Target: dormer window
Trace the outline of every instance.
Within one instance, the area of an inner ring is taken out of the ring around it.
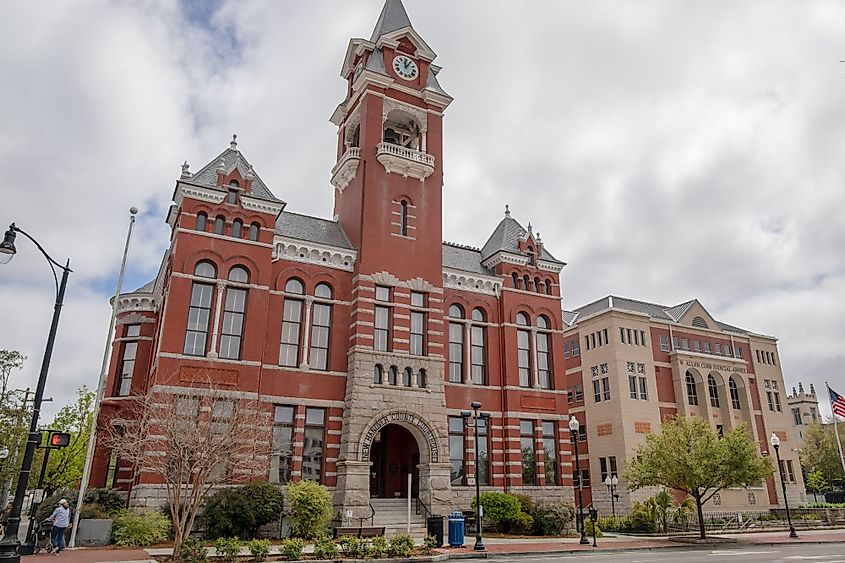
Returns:
[[[237,191],[235,190],[230,189],[227,195],[226,202],[227,204],[234,205],[237,203]]]

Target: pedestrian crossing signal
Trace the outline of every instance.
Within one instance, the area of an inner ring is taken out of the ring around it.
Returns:
[[[68,446],[70,442],[70,434],[62,432],[50,432],[49,439],[48,443],[50,448],[63,448]]]

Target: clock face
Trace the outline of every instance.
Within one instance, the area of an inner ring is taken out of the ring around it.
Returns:
[[[400,54],[393,59],[393,68],[399,76],[407,80],[412,80],[418,75],[418,68],[416,63],[408,57]]]

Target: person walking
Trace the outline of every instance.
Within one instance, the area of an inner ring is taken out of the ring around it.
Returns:
[[[53,547],[53,554],[58,555],[61,551],[65,549],[65,533],[69,523],[70,517],[69,502],[65,499],[61,499],[58,505],[51,515],[49,519],[52,524],[51,535],[51,544]]]

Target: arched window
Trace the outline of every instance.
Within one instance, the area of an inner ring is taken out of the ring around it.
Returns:
[[[323,303],[318,301],[313,303],[312,310],[312,322],[311,331],[309,364],[313,369],[322,370],[328,370],[328,354],[330,346],[332,307],[331,303]],[[319,299],[332,299],[332,287],[323,282],[318,284],[315,289],[315,296]]]
[[[228,280],[236,283],[242,283],[244,284],[249,283],[249,272],[245,267],[241,266],[235,266],[230,269]]]
[[[400,211],[400,234],[404,236],[408,236],[408,202],[403,199],[400,203],[401,210]]]
[[[194,275],[201,277],[208,278],[212,279],[217,277],[217,271],[216,266],[212,263],[207,261],[203,261],[196,264],[194,272]]]
[[[222,216],[217,216],[215,220],[214,229],[214,233],[219,235],[223,235],[225,223],[225,218]]]
[[[720,401],[718,393],[718,388],[717,383],[713,375],[708,375],[708,388],[710,403],[710,407],[720,408]]]
[[[732,409],[739,410],[741,409],[741,405],[739,392],[737,384],[732,375],[729,379],[729,391]]]
[[[382,384],[383,380],[383,368],[381,364],[375,364],[373,372],[373,382],[376,384]]]
[[[233,188],[239,188],[240,185],[239,184],[238,180],[234,179],[233,179],[229,182],[229,186]]]
[[[410,367],[406,367],[403,371],[402,378],[402,384],[407,387],[409,387],[412,385],[413,377],[412,371]]]
[[[249,232],[249,241],[258,241],[260,227],[258,223],[255,222],[250,225]]]
[[[397,379],[398,372],[398,368],[395,366],[390,366],[388,373],[388,384],[394,386],[398,384],[398,377]]]
[[[487,385],[487,381],[486,358],[487,354],[486,345],[486,326],[472,324],[470,331],[470,357],[471,377],[473,384],[483,385]],[[475,322],[483,322],[487,319],[484,311],[480,308],[475,308],[472,312],[472,320]]]
[[[283,366],[296,367],[299,363],[301,336],[303,300],[292,297],[286,296],[284,302],[280,354],[279,365]],[[285,293],[300,295],[304,294],[304,287],[301,281],[295,278],[290,278],[285,284]]]
[[[698,406],[698,400],[696,382],[694,377],[691,372],[688,371],[685,378],[687,393],[688,404],[692,406]]]
[[[427,375],[425,369],[420,369],[417,374],[417,386],[420,388],[427,388]]]
[[[530,283],[531,285],[531,281],[528,275],[524,275],[523,278],[524,290],[529,291],[531,290]]]
[[[518,289],[519,287],[519,281],[520,281],[517,273],[515,272],[512,275],[513,288]]]
[[[540,315],[537,319],[537,323],[538,331],[536,335],[537,357],[537,370],[538,382],[541,388],[546,389],[552,389],[552,372],[550,348],[550,333],[544,332],[550,328],[550,323],[548,319],[545,315]]]
[[[552,281],[547,279],[545,282],[545,291],[547,295],[552,295]]]
[[[323,299],[332,299],[333,292],[331,286],[328,284],[323,282],[316,285],[315,291],[315,297]]]
[[[196,221],[196,225],[195,227],[197,231],[201,231],[205,232],[207,227],[207,221],[208,217],[206,213],[201,212],[197,214]]]
[[[537,293],[543,293],[544,289],[544,287],[539,277],[535,277],[534,282],[534,288]]]
[[[456,322],[449,322],[449,381],[455,383],[459,383],[463,382],[464,351],[464,324]],[[453,304],[449,309],[449,317],[455,319],[464,319],[464,311],[459,305]]]
[[[519,385],[522,387],[531,387],[531,355],[530,332],[524,329],[517,329],[518,360],[518,365]],[[529,321],[527,315],[523,313],[518,313],[516,317],[516,324],[520,326],[529,326]]]
[[[234,219],[232,226],[232,237],[237,238],[243,238],[243,222],[239,219]]]

